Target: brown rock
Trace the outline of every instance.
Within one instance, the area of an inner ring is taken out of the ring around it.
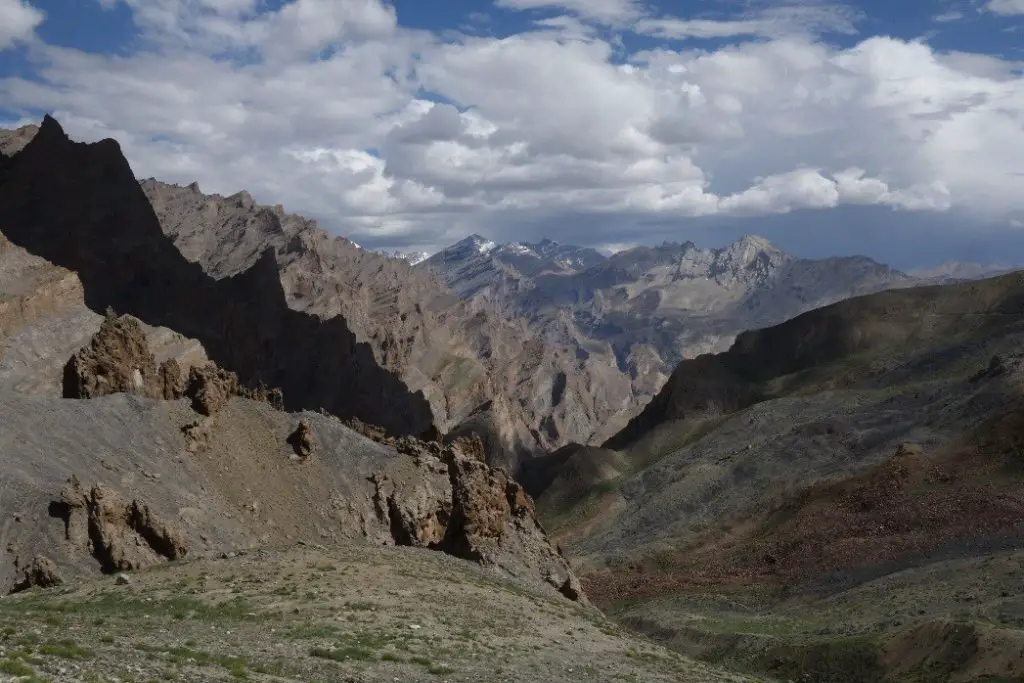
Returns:
[[[24,579],[13,588],[11,592],[23,591],[35,586],[42,587],[51,587],[62,584],[63,580],[59,574],[55,563],[45,556],[40,555],[35,557],[28,566],[24,568]]]
[[[293,433],[288,437],[287,442],[294,448],[295,452],[299,457],[304,459],[312,456],[319,452],[320,446],[312,426],[308,420],[301,420]]]
[[[127,392],[156,397],[162,395],[160,380],[153,355],[150,351],[146,335],[138,320],[129,316],[117,316],[109,309],[100,329],[88,345],[76,353],[65,366],[63,380],[63,394],[65,398],[92,398],[120,392]]]
[[[580,583],[559,550],[550,541],[537,520],[532,500],[522,487],[503,470],[488,465],[482,441],[477,436],[458,438],[447,445],[404,437],[400,439],[385,437],[371,426],[359,423],[354,425],[361,433],[413,458],[423,476],[412,482],[396,482],[386,473],[377,473],[369,479],[376,486],[372,498],[378,519],[388,525],[392,543],[439,550],[451,555],[493,567],[520,577],[540,579],[571,600],[589,604]]]
[[[171,358],[163,362],[159,368],[159,383],[162,393],[162,398],[166,400],[173,400],[181,398],[184,395],[187,384],[185,377],[176,359]]]
[[[163,560],[183,559],[187,554],[187,546],[181,532],[161,519],[147,504],[136,499],[125,505],[116,492],[102,484],[94,485],[88,492],[84,491],[76,478],[72,477],[61,492],[59,500],[51,504],[51,511],[64,519],[67,539],[84,546],[99,562],[103,571],[108,573],[138,569],[158,563]]]
[[[227,403],[231,396],[241,394],[237,376],[233,373],[223,370],[212,363],[202,367],[196,366],[192,367],[190,371],[186,394],[192,401],[192,408],[205,416],[210,416],[222,409]]]

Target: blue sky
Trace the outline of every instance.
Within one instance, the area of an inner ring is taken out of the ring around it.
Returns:
[[[52,112],[76,139],[117,138],[138,175],[182,183],[198,180],[204,191],[227,194],[247,188],[258,200],[317,218],[323,227],[372,247],[434,250],[473,231],[498,240],[550,238],[611,249],[672,239],[716,246],[746,233],[760,233],[799,256],[860,252],[906,268],[956,259],[1024,263],[1024,0],[817,1],[463,0],[0,0],[0,124],[16,125]]]

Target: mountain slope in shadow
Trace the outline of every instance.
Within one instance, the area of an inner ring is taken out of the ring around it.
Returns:
[[[396,435],[419,434],[432,429],[433,415],[421,392],[412,393],[399,379],[379,366],[367,344],[358,342],[342,316],[326,320],[288,308],[272,252],[266,252],[249,270],[219,281],[205,274],[199,265],[188,262],[162,232],[158,220],[117,143],[110,139],[93,144],[73,143],[54,119],[46,116],[37,135],[13,158],[0,158],[0,229],[10,241],[56,264],[77,272],[84,286],[87,306],[100,313],[109,307],[200,340],[212,360],[237,373],[244,383],[281,387],[287,409],[324,409],[343,418],[354,417],[381,426]]]

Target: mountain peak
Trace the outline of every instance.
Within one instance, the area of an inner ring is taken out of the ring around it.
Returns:
[[[761,251],[781,252],[782,250],[777,247],[768,240],[760,236],[752,234],[745,234],[726,249],[755,249]]]
[[[495,242],[484,237],[478,234],[474,233],[454,244],[448,249],[459,249],[470,248],[474,249],[480,253],[488,253],[498,246]]]

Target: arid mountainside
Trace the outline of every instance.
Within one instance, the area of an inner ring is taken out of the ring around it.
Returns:
[[[574,560],[591,597],[622,620],[685,652],[717,662],[783,678],[822,681],[962,681],[1017,680],[1024,675],[1024,604],[1020,600],[1021,554],[1024,549],[1024,471],[1020,464],[1024,402],[1024,275],[1016,273],[976,282],[895,290],[852,299],[803,314],[781,325],[741,334],[728,352],[682,361],[659,394],[630,425],[600,448],[570,447],[529,464],[522,481],[537,498],[542,520]]]
[[[0,443],[5,489],[4,507],[13,517],[0,528],[0,541],[7,550],[0,580],[10,587],[22,580],[32,586],[36,563],[52,564],[63,576],[137,569],[172,560],[300,539],[331,545],[400,545],[433,549],[482,564],[519,581],[541,585],[585,604],[580,586],[535,519],[533,504],[514,480],[485,464],[481,442],[464,438],[446,446],[377,432],[357,433],[332,416],[311,412],[286,414],[273,390],[247,390],[232,373],[198,362],[185,372],[174,358],[157,365],[143,327],[132,317],[107,315],[93,339],[69,359],[63,371],[63,399],[0,388],[5,427]]]
[[[648,379],[637,388],[658,387],[681,359],[727,349],[737,333],[786,321],[802,312],[849,297],[917,283],[915,279],[864,257],[809,260],[792,257],[762,238],[749,235],[722,249],[701,249],[691,242],[632,248],[606,258],[597,251],[550,242],[499,245],[474,235],[423,261],[417,268],[437,272],[456,293],[483,309],[526,318],[555,338],[565,338],[580,346],[609,344],[621,367],[635,377],[647,375]]]
[[[566,563],[536,522],[532,502],[505,472],[487,466],[484,446],[475,438],[454,438],[446,445],[412,437],[431,428],[429,404],[374,361],[367,344],[356,342],[339,315],[327,321],[286,307],[274,261],[267,251],[247,270],[217,281],[184,259],[163,233],[114,142],[83,146],[69,141],[51,118],[22,150],[0,166],[0,226],[6,236],[0,243],[0,445],[4,492],[0,543],[5,549],[0,580],[6,587],[50,582],[51,576],[136,569],[165,561],[302,538],[316,543],[405,545],[434,549],[494,568],[497,572],[586,602]],[[176,326],[157,328],[113,311],[125,306],[143,319]],[[283,412],[316,405],[334,412]],[[345,426],[338,417],[348,418],[372,439]],[[48,255],[69,267],[55,265],[29,249]]]
[[[452,435],[479,432],[499,462],[510,463],[568,442],[606,438],[610,431],[595,432],[610,423],[620,426],[633,414],[633,406],[656,389],[656,384],[637,391],[631,378],[618,369],[610,347],[596,348],[593,354],[582,353],[570,340],[552,340],[538,334],[523,320],[484,312],[457,298],[428,272],[412,268],[406,261],[364,250],[344,238],[331,238],[312,221],[284,212],[281,207],[257,206],[246,192],[228,197],[203,195],[197,186],[181,187],[149,179],[141,183],[163,229],[186,258],[201,265],[206,273],[220,280],[250,269],[264,250],[272,250],[289,308],[325,319],[342,315],[360,342],[367,343],[379,365],[394,373],[413,391],[422,391],[430,404],[438,429]]]
[[[69,357],[87,343],[100,328],[103,316],[86,307],[84,287],[76,274],[29,253],[0,235],[0,360],[0,387],[22,393],[56,397],[62,395],[62,370]],[[173,359],[186,374],[191,366],[208,360],[202,345],[167,328],[156,328],[143,324],[157,364]]]
[[[568,562],[538,522],[533,501],[507,471],[487,464],[487,447],[478,437],[452,434],[441,443],[427,400],[378,363],[368,343],[357,340],[342,312],[325,318],[288,305],[277,256],[268,248],[239,270],[216,277],[186,259],[163,230],[114,142],[80,145],[69,141],[54,120],[48,118],[23,148],[0,159],[0,490],[0,590],[13,592],[0,601],[0,677],[65,682],[88,680],[445,680],[456,681],[561,680],[742,681],[751,679],[694,661],[616,627],[592,608]]]
[[[280,387],[289,408],[325,409],[343,418],[355,417],[383,426],[395,434],[419,434],[432,427],[433,419],[429,404],[421,393],[412,393],[398,378],[378,365],[368,344],[358,342],[342,317],[327,320],[287,307],[272,251],[268,249],[247,270],[218,281],[185,259],[166,236],[115,141],[109,140],[90,145],[71,142],[54,119],[47,117],[32,140],[11,159],[0,161],[0,229],[6,238],[36,256],[74,272],[83,286],[85,304],[96,313],[109,307],[134,315],[150,325],[167,327],[200,342],[211,359],[238,374],[244,384]]]

